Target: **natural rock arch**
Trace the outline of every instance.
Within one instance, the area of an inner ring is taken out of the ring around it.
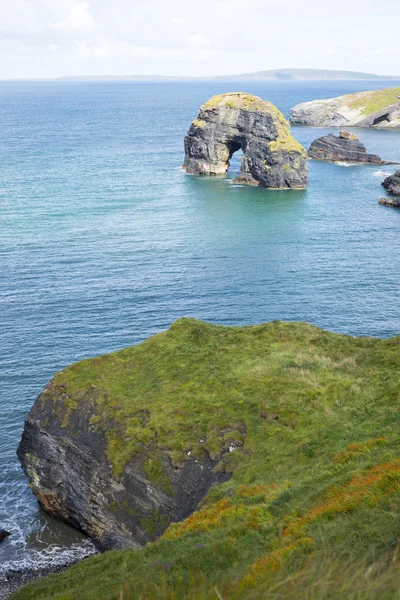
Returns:
[[[185,138],[185,161],[183,166],[188,173],[200,175],[222,175],[229,169],[229,162],[234,152],[242,148],[243,153],[240,172],[236,181],[278,189],[303,189],[307,183],[307,154],[304,148],[291,136],[288,122],[273,104],[246,93],[238,92],[214,96],[200,108],[198,118],[193,121]]]

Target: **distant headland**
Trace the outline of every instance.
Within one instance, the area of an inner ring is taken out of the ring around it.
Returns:
[[[400,76],[382,75],[353,71],[343,70],[315,69],[292,69],[281,69],[267,70],[241,74],[232,74],[216,76],[200,76],[202,77],[180,76],[144,75],[90,75],[68,76],[59,78],[59,80],[74,81],[158,81],[207,80],[224,80],[228,81],[243,80],[276,80],[280,81],[313,80],[365,80],[388,81],[400,80]]]

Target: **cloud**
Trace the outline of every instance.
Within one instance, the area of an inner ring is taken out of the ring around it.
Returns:
[[[75,41],[75,56],[81,59],[114,58],[122,57],[143,58],[149,58],[157,50],[152,48],[126,43],[111,43],[109,42],[101,44],[90,44],[80,41]]]
[[[92,32],[96,27],[96,22],[90,11],[90,6],[88,2],[85,1],[81,2],[74,2],[70,5],[68,15],[63,19],[49,24],[50,29],[71,33]]]
[[[328,55],[329,56],[336,56],[336,55],[340,54],[340,52],[337,48],[331,47],[326,47],[328,48],[324,48],[324,53]]]
[[[198,48],[204,46],[210,45],[211,43],[209,39],[202,33],[198,32],[189,37],[188,40],[191,46]]]
[[[373,49],[369,50],[369,54],[372,56],[379,56],[377,55],[387,54],[391,52],[390,49],[386,48],[375,48],[377,49]]]
[[[176,25],[183,25],[185,23],[185,19],[183,18],[172,18],[171,22]]]

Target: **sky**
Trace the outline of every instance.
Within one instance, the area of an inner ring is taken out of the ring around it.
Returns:
[[[400,75],[400,42],[399,38],[400,0],[334,0],[207,0],[53,0],[0,0],[0,79],[45,78],[80,75],[154,75],[199,76],[237,74],[275,68],[313,68],[354,70],[387,75]]]

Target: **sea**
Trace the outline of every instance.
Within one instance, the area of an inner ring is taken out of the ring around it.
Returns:
[[[95,551],[89,539],[49,517],[39,508],[15,457],[25,418],[38,394],[55,372],[76,361],[132,345],[168,328],[177,317],[187,316],[232,326],[277,320],[310,322],[322,328],[355,336],[386,337],[400,335],[400,211],[377,204],[385,194],[380,182],[396,168],[309,161],[309,185],[305,191],[275,191],[234,184],[241,153],[235,153],[227,177],[205,178],[183,173],[183,138],[200,105],[219,92],[246,91],[272,101],[287,117],[292,106],[300,102],[386,86],[400,86],[400,82],[342,81],[328,82],[250,81],[232,82],[215,80],[194,82],[0,82],[0,526],[12,534],[0,547],[0,575],[12,569],[46,568],[69,563]],[[369,151],[400,163],[400,131],[356,130]],[[329,128],[292,127],[293,135],[306,147]]]

